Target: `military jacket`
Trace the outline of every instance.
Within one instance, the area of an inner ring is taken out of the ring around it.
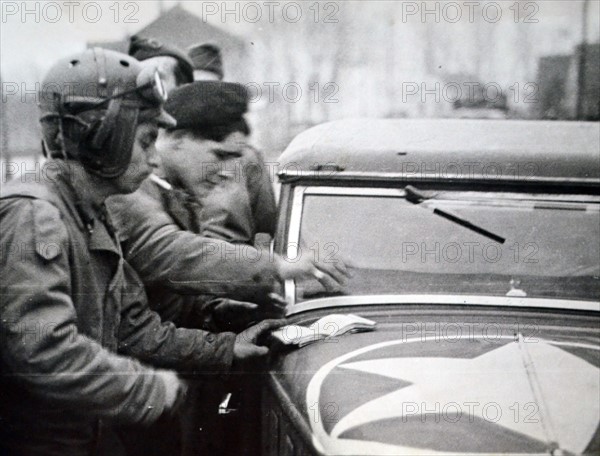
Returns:
[[[41,183],[4,185],[0,204],[1,287],[0,292],[0,388],[0,440],[14,452],[71,455],[90,454],[100,417],[125,423],[153,422],[165,408],[165,388],[155,371],[124,355],[129,355],[161,367],[174,367],[196,373],[226,371],[231,366],[235,336],[231,333],[213,334],[176,328],[170,323],[163,324],[158,315],[148,308],[143,285],[132,268],[124,261],[109,220],[101,208],[86,207],[79,202],[76,193],[65,178],[60,175]]]

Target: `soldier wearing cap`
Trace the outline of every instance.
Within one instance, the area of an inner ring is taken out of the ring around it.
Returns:
[[[166,90],[169,92],[176,87],[194,81],[193,72],[194,71],[192,62],[186,54],[175,46],[164,43],[152,38],[146,38],[137,36],[133,36],[130,40],[129,55],[142,62],[142,66],[158,70],[163,77]]]
[[[202,210],[199,215],[201,227],[199,232],[206,236],[226,240],[230,242],[252,244],[257,233],[266,233],[273,236],[276,222],[276,204],[271,180],[274,176],[266,166],[261,152],[249,144],[250,128],[245,118],[248,107],[248,93],[244,86],[223,81],[224,74],[220,48],[210,42],[189,47],[188,53],[194,68],[194,83],[176,92],[169,103],[169,109],[180,119],[180,125],[174,134],[164,133],[160,144],[167,148],[182,143],[182,138],[187,137],[195,144],[199,154],[204,154],[205,170],[211,169],[208,164],[220,170],[219,176],[212,178],[204,172],[204,181],[199,183],[199,187],[209,187],[214,180],[213,189],[201,188],[197,193],[203,193]],[[158,150],[165,159],[165,166],[169,166],[169,153],[163,153],[162,147]]]
[[[87,456],[93,454],[104,423],[151,424],[171,413],[183,396],[184,386],[173,371],[151,368],[127,356],[131,356],[161,368],[174,368],[183,372],[228,372],[233,363],[262,356],[269,350],[254,344],[260,333],[281,322],[267,322],[236,337],[233,333],[210,334],[196,330],[178,329],[172,324],[163,324],[157,314],[149,310],[143,286],[133,269],[123,259],[117,237],[103,202],[110,195],[134,192],[156,164],[154,144],[159,126],[174,126],[174,120],[161,109],[166,95],[158,74],[144,70],[136,60],[123,54],[96,48],[59,61],[47,74],[40,103],[44,150],[50,158],[42,182],[24,183],[12,182],[3,187],[0,202],[0,243],[2,247],[0,301],[0,453],[21,456]]]

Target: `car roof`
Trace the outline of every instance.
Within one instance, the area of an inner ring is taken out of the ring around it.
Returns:
[[[305,131],[295,137],[280,157],[280,177],[302,177],[336,179],[352,177],[393,179],[403,177],[429,175],[437,180],[451,180],[475,178],[515,178],[516,174],[534,181],[573,181],[600,185],[600,123],[589,122],[465,119],[348,119],[321,124]]]

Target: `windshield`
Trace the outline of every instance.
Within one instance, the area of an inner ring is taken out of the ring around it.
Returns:
[[[597,300],[600,294],[600,198],[588,195],[547,195],[535,194],[443,191],[427,192],[428,197],[415,203],[403,190],[354,188],[311,187],[303,189],[298,238],[302,254],[309,254],[319,261],[351,260],[354,275],[342,294],[358,295],[434,293]],[[328,296],[315,279],[296,283],[296,301]]]

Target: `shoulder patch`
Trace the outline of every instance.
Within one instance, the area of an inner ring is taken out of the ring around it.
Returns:
[[[36,253],[48,261],[58,258],[67,244],[68,235],[59,210],[55,206],[48,202],[39,200],[32,200],[34,240]]]

